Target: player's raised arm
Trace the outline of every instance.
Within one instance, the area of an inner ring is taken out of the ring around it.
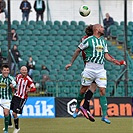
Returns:
[[[74,51],[74,55],[73,55],[70,63],[65,66],[65,69],[68,70],[69,68],[70,67],[71,67],[73,63],[76,59],[80,53],[81,52],[80,48],[77,48],[75,52]]]

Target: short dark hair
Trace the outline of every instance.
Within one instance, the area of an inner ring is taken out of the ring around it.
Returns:
[[[5,64],[3,64],[2,66],[2,70],[4,68],[9,68],[9,65]]]
[[[86,35],[91,36],[93,35],[93,25],[89,25],[85,30]]]

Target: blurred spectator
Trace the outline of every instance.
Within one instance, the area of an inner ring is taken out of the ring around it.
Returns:
[[[39,17],[40,15],[42,22],[43,20],[45,8],[45,4],[44,0],[35,0],[34,7],[34,8],[36,12],[36,21],[40,20],[39,19]]]
[[[13,30],[12,28],[11,33],[11,37],[12,41],[17,41],[18,40],[18,36],[14,28]]]
[[[16,73],[18,69],[19,65],[19,59],[21,56],[19,50],[17,49],[17,45],[14,45],[12,49],[11,50],[11,74],[12,72],[13,76],[16,76]]]
[[[26,66],[27,66],[29,76],[32,77],[33,70],[35,69],[35,62],[31,56],[30,56],[28,61],[27,62]]]
[[[104,33],[105,39],[109,39],[110,31],[110,26],[114,24],[114,21],[112,17],[110,17],[109,13],[106,13],[106,17],[103,21],[104,26],[105,30]]]
[[[8,13],[6,9],[6,4],[5,0],[0,0],[0,13],[3,13],[4,11],[5,15],[5,19],[7,22],[8,18]]]
[[[24,22],[25,18],[27,22],[29,18],[29,14],[31,10],[31,6],[30,2],[26,1],[28,0],[23,0],[20,5],[20,8],[22,12],[22,19]]]
[[[47,70],[49,72],[51,71],[44,65],[42,65],[42,70]]]

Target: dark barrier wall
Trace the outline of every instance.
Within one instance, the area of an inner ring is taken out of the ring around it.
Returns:
[[[114,97],[116,98],[107,98],[108,102],[108,112],[107,110],[108,116],[132,116],[132,102],[133,102],[132,98],[125,98],[127,97],[120,98]],[[73,113],[76,107],[76,104],[77,100],[72,98],[57,98],[55,99],[56,107],[56,117],[62,117],[71,116]],[[95,116],[101,116],[101,110],[100,105],[99,98],[94,98],[94,99],[90,101],[90,103],[91,113]]]

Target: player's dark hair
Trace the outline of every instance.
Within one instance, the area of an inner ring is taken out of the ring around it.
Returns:
[[[93,34],[93,25],[89,25],[85,30],[86,35],[88,36],[92,36]]]
[[[1,68],[3,69],[4,68],[8,68],[10,67],[6,64],[3,64]]]

